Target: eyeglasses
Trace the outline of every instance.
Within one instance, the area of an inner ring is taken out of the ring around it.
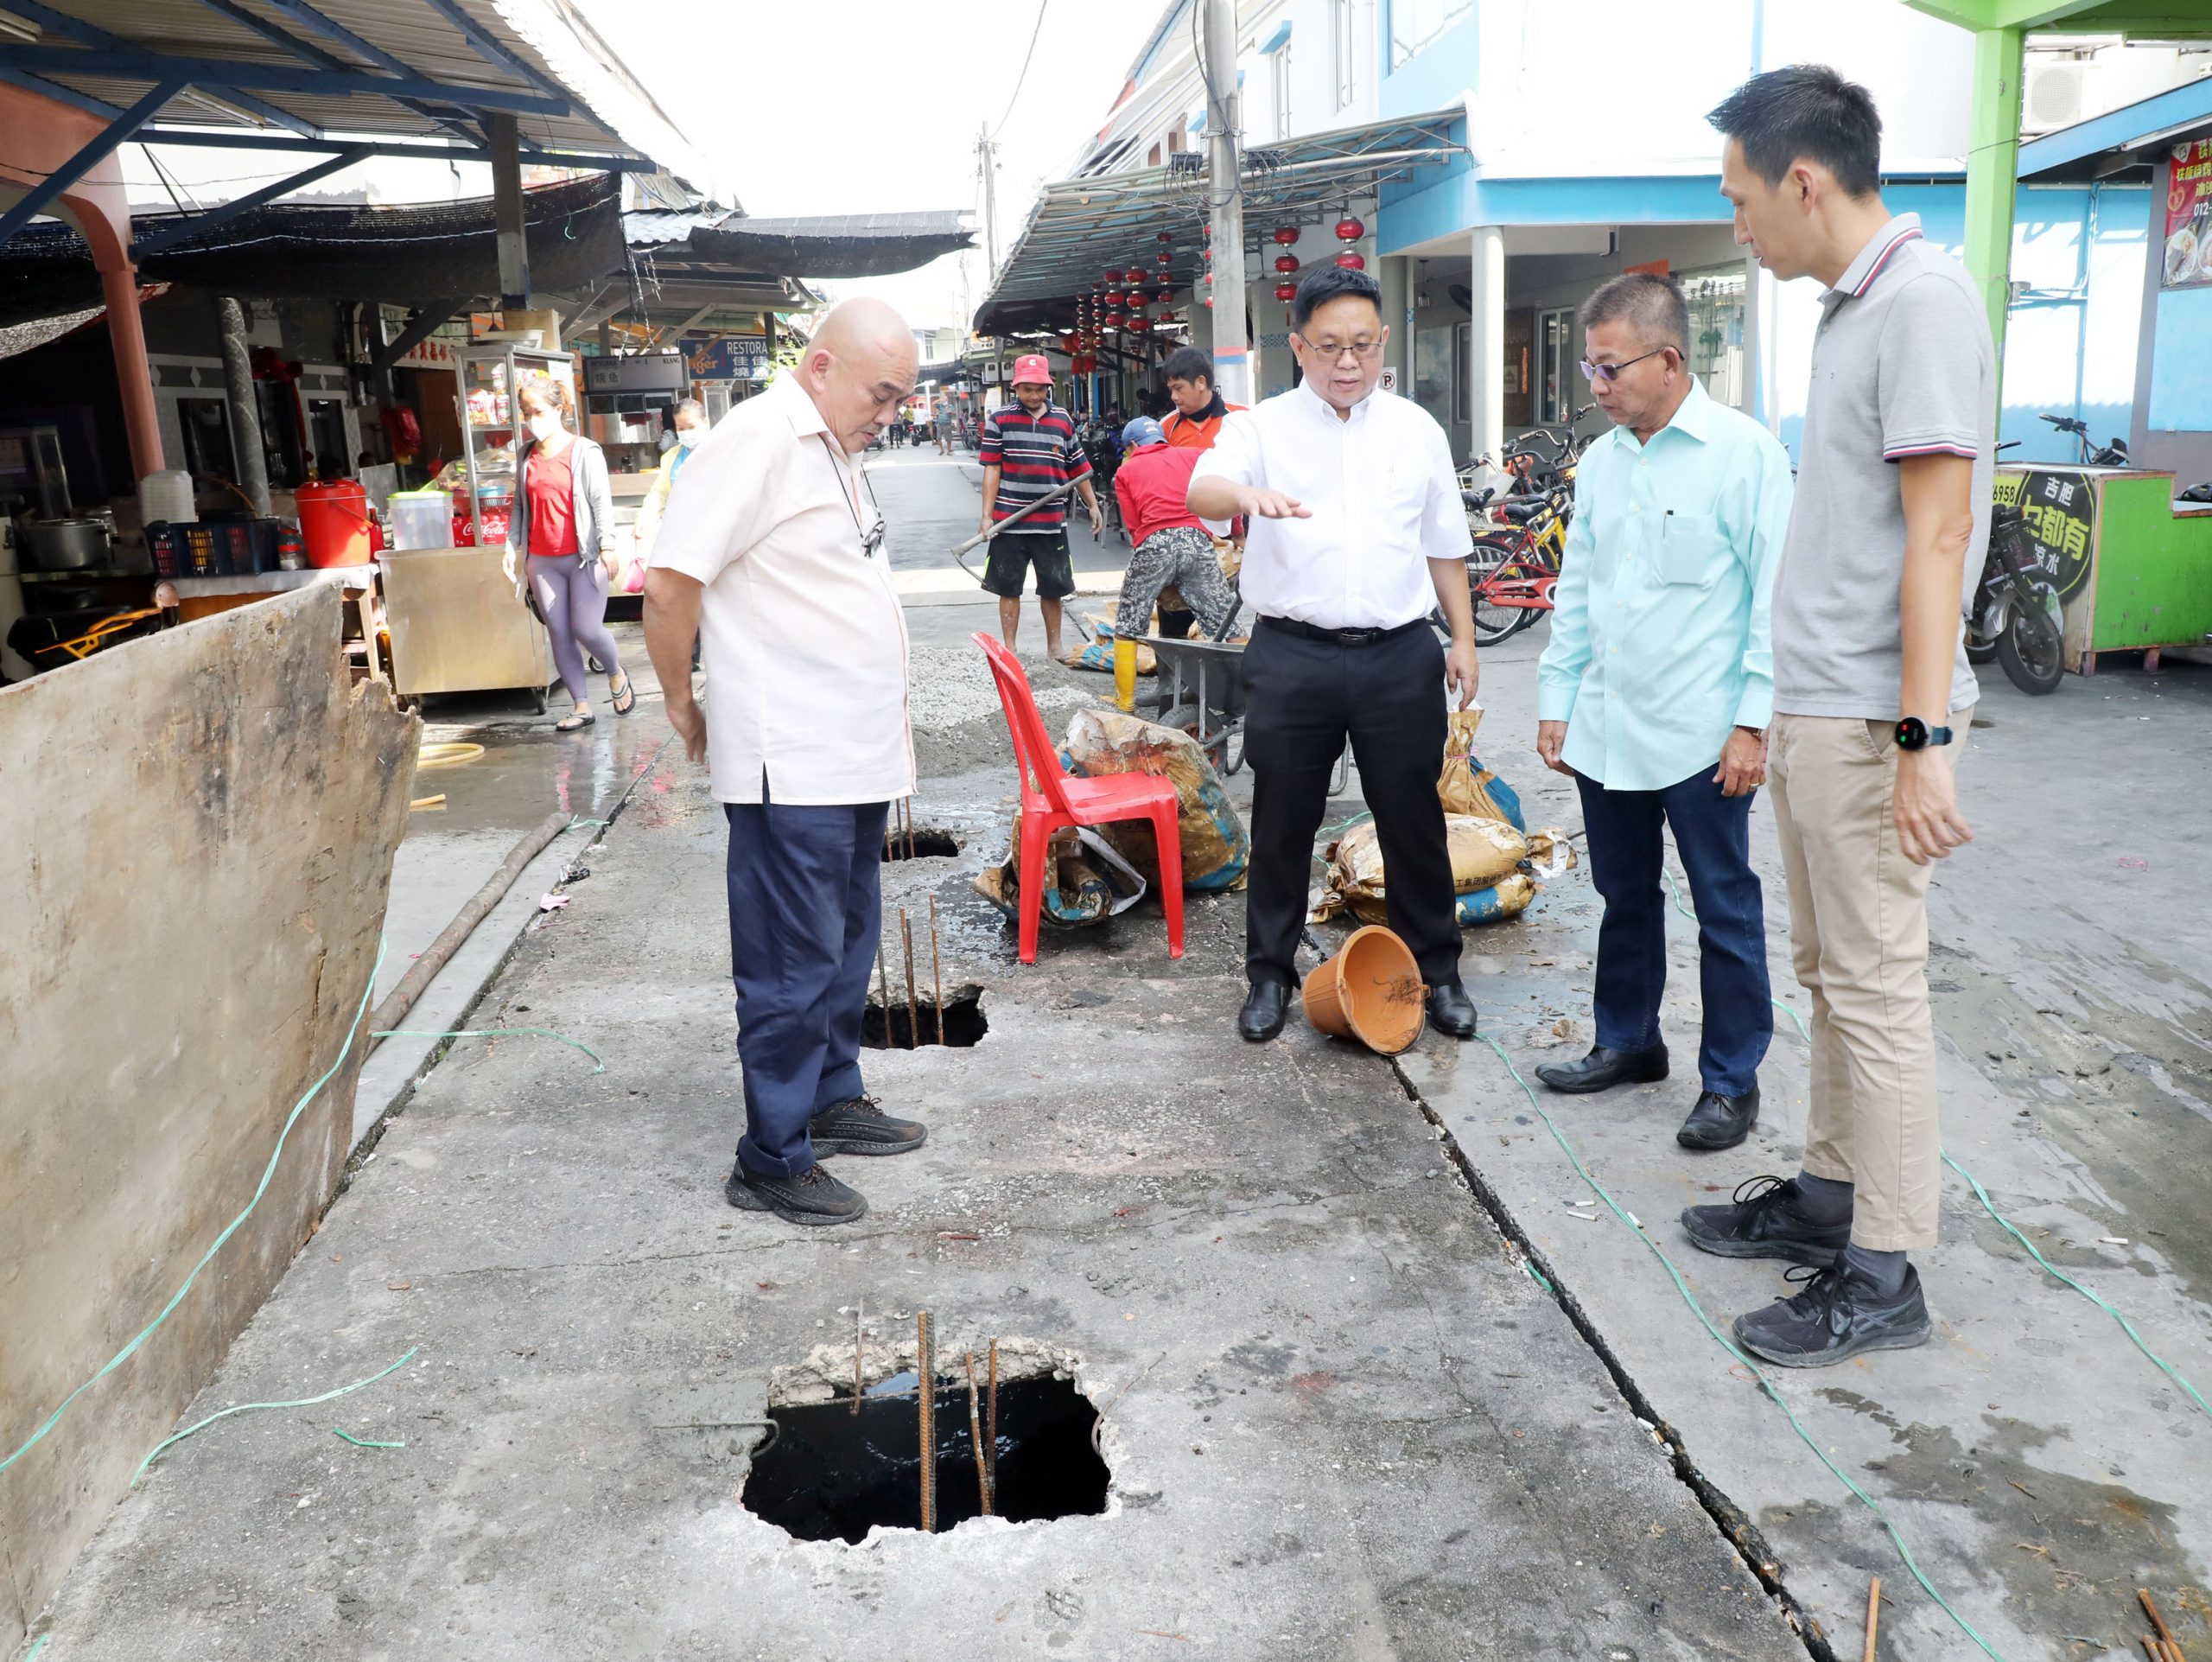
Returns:
[[[1348,355],[1362,361],[1370,360],[1380,352],[1382,343],[1379,341],[1360,340],[1339,345],[1332,342],[1312,341],[1301,336],[1301,340],[1306,347],[1329,361],[1337,361]]]
[[[1586,359],[1580,360],[1580,366],[1585,381],[1602,380],[1610,383],[1616,381],[1624,369],[1671,349],[1664,346],[1619,364],[1596,364]]]
[[[864,557],[872,557],[874,553],[883,543],[887,534],[887,525],[884,518],[879,513],[873,525],[863,535],[862,548]]]

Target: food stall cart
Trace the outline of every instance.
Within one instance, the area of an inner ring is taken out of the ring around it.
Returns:
[[[2146,668],[2157,670],[2160,647],[2202,646],[2212,638],[2212,506],[2176,501],[2176,477],[2170,472],[2014,463],[1996,468],[1995,500],[2023,508],[2041,564],[2059,595],[2063,614],[2064,665],[2083,675],[2094,674],[2101,652],[2144,651]]]
[[[565,352],[500,341],[461,353],[458,384],[465,454],[441,481],[454,497],[448,542],[444,546],[395,548],[380,559],[394,691],[405,699],[432,693],[521,689],[542,713],[552,671],[546,633],[503,570],[504,544],[517,480],[515,457],[518,423],[512,395],[522,377],[542,372],[568,388],[572,408],[577,408],[573,360]]]

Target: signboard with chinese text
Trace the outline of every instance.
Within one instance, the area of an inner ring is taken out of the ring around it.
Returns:
[[[2212,285],[2212,138],[2197,138],[2177,143],[2172,149],[2165,206],[2164,237],[2162,247],[2161,286],[2166,288]]]
[[[2035,546],[2037,565],[2049,578],[2063,602],[2081,589],[2090,571],[2095,507],[2092,478],[2076,471],[2008,468],[1999,471],[1993,481],[1993,496],[1998,504],[2021,507]]]
[[[694,380],[760,380],[768,379],[772,371],[766,334],[753,336],[723,336],[704,341],[684,341],[680,347],[690,374]]]

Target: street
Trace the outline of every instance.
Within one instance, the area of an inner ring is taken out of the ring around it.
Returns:
[[[2012,1659],[2124,1653],[2139,1585],[2189,1589],[2166,1614],[2196,1645],[2212,1618],[2212,1421],[2180,1381],[2212,1385],[2212,1236],[2196,1188],[2212,1097],[2212,945],[2192,846],[2212,770],[2212,668],[2127,661],[2031,701],[1986,669],[1961,789],[1978,838],[1938,870],[1930,901],[1947,1153],[1942,1245],[1922,1259],[1938,1335],[1928,1347],[1759,1383],[1708,1331],[1786,1291],[1776,1266],[1694,1254],[1674,1216],[1801,1156],[1806,1048],[1780,1011],[1753,1139],[1726,1155],[1688,1155],[1672,1135],[1695,1089],[1696,928],[1675,919],[1666,1015],[1675,1079],[1592,1098],[1527,1097],[1513,1076],[1586,1047],[1599,904],[1585,863],[1551,882],[1523,919],[1467,931],[1464,963],[1484,1038],[1380,1058],[1292,1023],[1272,1046],[1240,1043],[1242,895],[1190,895],[1187,957],[1168,959],[1158,906],[1046,938],[1033,967],[972,880],[1004,855],[1014,791],[1007,733],[970,634],[996,613],[944,551],[976,529],[977,467],[925,448],[868,458],[912,636],[918,826],[950,834],[958,851],[885,866],[886,916],[939,919],[944,986],[979,984],[988,1033],[974,1047],[867,1052],[869,1088],[931,1134],[914,1158],[838,1162],[872,1205],[857,1226],[806,1231],[725,1205],[721,1189],[743,1115],[734,1054],[720,812],[666,729],[635,625],[616,630],[645,694],[635,716],[563,736],[490,700],[434,706],[424,738],[484,744],[485,755],[417,780],[450,798],[401,844],[382,989],[525,828],[557,805],[586,821],[548,850],[408,1026],[530,1035],[391,1042],[364,1071],[349,1183],[183,1421],[241,1404],[291,1403],[407,1363],[334,1401],[224,1419],[164,1454],[75,1565],[44,1626],[64,1659],[1068,1657],[1763,1659],[1857,1652],[1870,1577],[1881,1578],[1887,1654]],[[995,1340],[1049,1356],[1098,1409],[1111,1486],[1103,1513],[800,1543],[743,1503],[764,1418],[852,1368],[853,1343],[912,1367],[916,1311],[931,1313],[940,1372]],[[1483,659],[1481,757],[1521,793],[1530,825],[1580,826],[1573,787],[1533,754],[1541,623]],[[1770,813],[1752,816],[1777,999],[1801,1010]],[[1033,598],[1020,648],[1052,732],[1113,683],[1046,663]],[[1126,548],[1073,531],[1078,614],[1108,614]],[[2164,1372],[2108,1314],[2043,1270],[1977,1196],[1967,1173],[2044,1257],[2124,1314]],[[1357,771],[1331,820],[1361,809]]]

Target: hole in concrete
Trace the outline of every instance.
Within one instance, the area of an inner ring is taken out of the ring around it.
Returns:
[[[950,856],[959,853],[960,843],[949,832],[934,828],[915,827],[912,834],[910,852],[909,838],[903,835],[893,836],[886,856],[887,860]]]
[[[850,1399],[772,1410],[779,1435],[755,1460],[741,1501],[753,1513],[801,1539],[861,1542],[873,1526],[919,1529],[921,1466],[916,1375],[910,1370],[870,1388],[855,1415]],[[1092,1442],[1098,1411],[1071,1380],[1048,1376],[1001,1383],[999,1390],[994,1512],[1014,1523],[1103,1512],[1111,1474]],[[934,1399],[936,1526],[940,1532],[981,1513],[981,1494],[965,1385],[939,1379]]]
[[[905,1049],[915,1044],[925,1048],[939,1043],[938,1017],[934,997],[929,990],[918,990],[918,1007],[911,1011],[905,1002],[903,987],[895,987],[888,1009],[872,994],[863,1016],[862,1042],[866,1048]],[[963,1048],[976,1045],[988,1031],[988,1022],[979,1004],[985,989],[976,984],[965,984],[948,992],[944,1009],[942,1043],[949,1047]]]

